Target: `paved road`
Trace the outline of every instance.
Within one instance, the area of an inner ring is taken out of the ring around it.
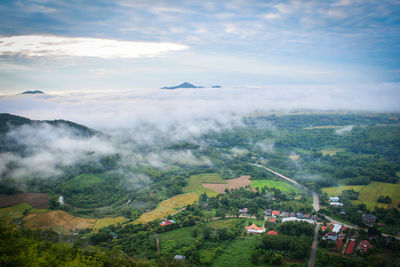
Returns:
[[[309,267],[314,267],[315,263],[315,259],[317,250],[318,237],[318,233],[320,225],[320,223],[317,223],[315,227],[314,237],[313,242],[311,249],[311,254],[309,262]]]
[[[313,206],[315,211],[319,211],[320,207],[319,204],[319,198],[317,193],[316,192],[312,192],[313,198]]]
[[[296,181],[281,174],[272,170],[273,169],[270,169],[262,165],[256,164],[250,164],[261,168],[263,168],[267,170],[280,178],[281,178],[290,182],[298,186],[302,187],[302,185],[301,185]]]

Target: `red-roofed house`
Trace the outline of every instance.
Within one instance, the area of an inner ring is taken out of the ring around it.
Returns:
[[[367,240],[362,240],[361,242],[360,240],[359,246],[358,244],[357,250],[363,250],[365,253],[369,248],[373,247],[371,243]]]
[[[275,216],[279,216],[280,214],[280,212],[275,210],[273,212],[272,210],[272,215]]]
[[[246,227],[246,231],[249,233],[261,233],[265,232],[265,230],[264,226],[260,227],[256,226],[258,225],[253,224],[250,226]]]
[[[342,247],[343,241],[343,239],[339,238],[336,243],[335,251],[340,252]]]
[[[277,222],[276,221],[275,219],[270,219],[269,221],[273,223]]]
[[[160,223],[161,226],[165,226],[168,225],[173,224],[176,222],[172,220],[168,220],[166,219]]]
[[[353,251],[355,245],[355,241],[351,240],[348,245],[345,251],[345,254],[350,255]]]
[[[271,231],[268,231],[267,235],[277,235],[279,234],[275,231],[273,230],[269,230]]]
[[[328,226],[321,226],[321,230],[324,231],[326,231],[327,227]]]

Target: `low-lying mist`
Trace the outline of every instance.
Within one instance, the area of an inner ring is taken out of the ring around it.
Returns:
[[[336,110],[363,111],[398,111],[399,84],[382,84],[380,85],[350,86],[281,86],[258,88],[212,88],[169,90],[139,90],[119,92],[78,93],[60,94],[28,95],[0,96],[0,112],[18,115],[37,120],[63,119],[82,124],[104,133],[88,137],[78,135],[68,127],[56,126],[47,124],[33,125],[11,128],[6,136],[24,148],[22,153],[8,152],[0,153],[0,175],[18,179],[31,175],[42,178],[50,178],[60,176],[60,166],[67,166],[90,160],[98,161],[102,156],[116,154],[120,156],[119,165],[124,168],[146,165],[157,168],[165,168],[174,163],[212,166],[212,162],[206,157],[199,154],[195,155],[190,149],[172,150],[168,146],[185,142],[198,145],[202,149],[209,145],[198,137],[211,131],[219,131],[243,125],[243,116],[248,115],[261,114],[274,111],[285,112],[308,110],[332,111]],[[273,141],[261,140],[254,144],[261,150],[271,152],[274,148]],[[350,128],[337,129],[337,134],[342,134],[352,129]],[[147,181],[147,177],[137,173],[138,181]],[[129,183],[135,183],[135,179],[129,176]]]

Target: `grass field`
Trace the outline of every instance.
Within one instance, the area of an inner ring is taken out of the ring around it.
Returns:
[[[182,254],[184,253],[184,249],[191,245],[194,241],[195,239],[192,235],[193,226],[189,226],[191,227],[187,227],[181,228],[166,232],[160,234],[159,238],[161,251],[162,254]]]
[[[102,228],[106,227],[110,225],[115,225],[119,223],[123,223],[128,220],[127,219],[123,217],[119,216],[121,217],[109,218],[105,218],[97,219],[97,220],[93,228],[94,231],[97,231],[101,229]]]
[[[188,192],[194,192],[198,195],[205,193],[209,196],[216,196],[218,193],[212,190],[203,187],[203,183],[211,183],[222,184],[226,184],[227,182],[221,178],[218,174],[212,173],[207,173],[203,174],[200,174],[191,176],[188,185],[183,188],[183,191],[187,193]]]
[[[297,188],[287,183],[282,181],[270,180],[253,180],[250,187],[257,188],[260,190],[265,186],[270,188],[274,187],[282,191],[283,192],[288,192],[292,191],[298,193],[302,192]]]
[[[353,189],[355,191],[360,192],[358,200],[352,201],[354,204],[358,204],[365,203],[368,209],[372,209],[376,206],[383,207],[397,207],[400,202],[400,184],[394,184],[378,182],[372,182],[366,186],[348,186],[334,187],[322,188],[322,192],[326,193],[330,196],[335,196],[340,194],[344,190],[349,190]],[[393,201],[389,204],[377,203],[377,199],[381,196],[389,196]]]
[[[145,213],[140,216],[134,223],[143,223],[152,221],[157,219],[161,219],[167,216],[188,205],[192,204],[196,201],[198,201],[199,197],[194,191],[190,193],[180,194],[159,203],[157,208],[151,211]]]
[[[251,256],[256,248],[260,241],[257,239],[236,239],[229,243],[223,251],[221,255],[217,256],[213,261],[211,266],[252,266],[251,260]]]

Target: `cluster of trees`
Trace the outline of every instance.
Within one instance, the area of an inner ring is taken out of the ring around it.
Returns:
[[[45,231],[31,231],[24,229],[14,229],[10,227],[5,223],[1,221],[0,226],[0,240],[2,240],[0,247],[0,265],[3,266],[90,266],[134,266],[139,267],[152,266],[147,260],[135,259],[129,257],[117,250],[112,251],[88,250],[81,249],[61,241],[56,233]]]

